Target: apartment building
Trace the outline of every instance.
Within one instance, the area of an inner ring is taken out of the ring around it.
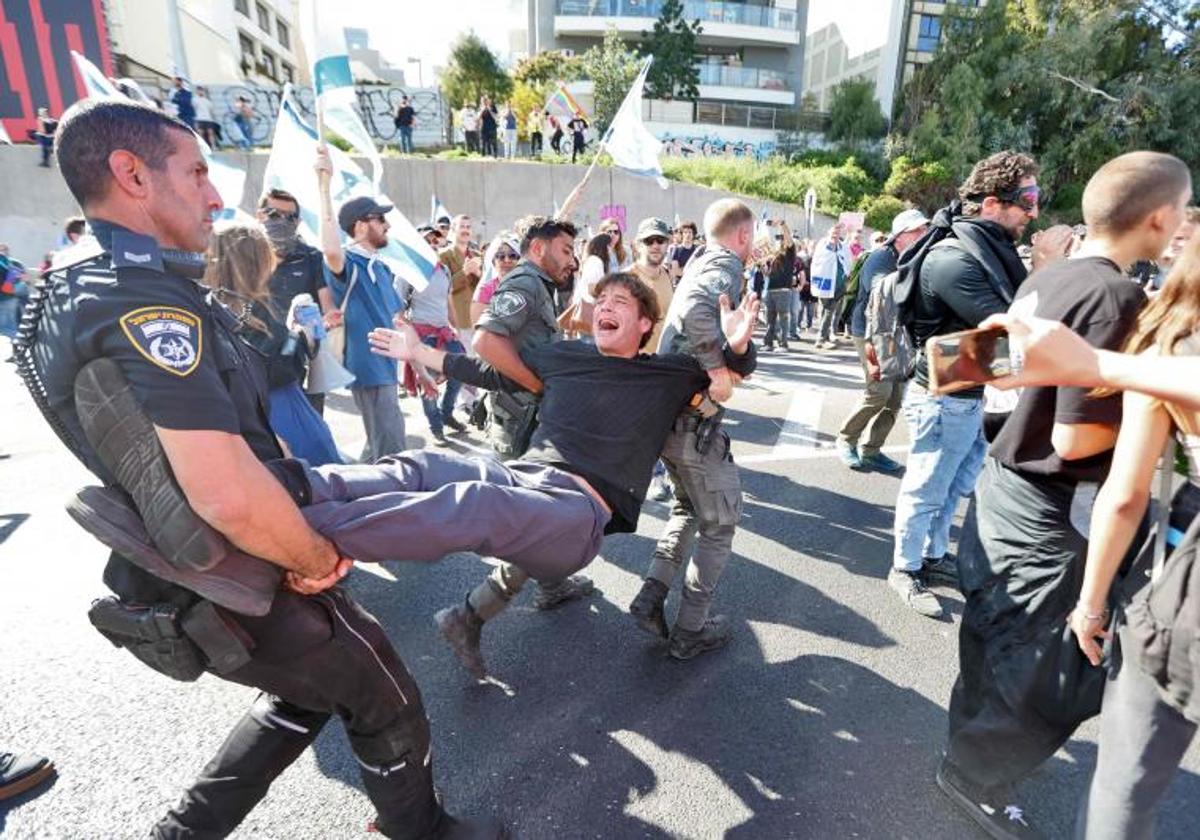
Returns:
[[[891,113],[896,90],[897,54],[906,11],[906,0],[878,0],[878,14],[888,16],[887,36],[883,42],[871,48],[854,52],[844,39],[837,23],[831,23],[807,35],[804,58],[803,93],[815,98],[818,110],[823,112],[828,110],[833,91],[842,82],[850,80],[864,80],[873,84],[876,97],[885,116]]]
[[[987,0],[948,0],[936,2],[932,0],[907,0],[903,24],[898,42],[900,46],[896,84],[902,85],[909,80],[918,67],[931,61],[941,38],[944,16],[948,8],[977,8],[986,5]]]

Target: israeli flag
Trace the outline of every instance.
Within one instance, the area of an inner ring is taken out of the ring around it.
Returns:
[[[662,144],[645,126],[642,119],[643,88],[653,57],[648,56],[603,139],[603,146],[617,166],[633,173],[656,178],[661,188],[666,189],[670,183],[663,177],[659,156]]]
[[[441,202],[435,194],[431,195],[430,226],[436,226],[437,220],[444,217],[449,218],[453,218],[449,211]]]
[[[276,188],[285,190],[296,196],[301,212],[299,233],[311,245],[320,248],[318,212],[321,203],[318,182],[313,169],[318,143],[317,133],[303,118],[295,102],[292,86],[288,84],[285,88],[275,129],[273,143],[264,176],[264,189]],[[388,245],[378,253],[396,275],[418,290],[423,290],[439,264],[436,254],[405,216],[396,208],[385,216],[390,226]],[[332,202],[335,209],[350,198],[365,195],[385,204],[395,205],[386,195],[380,193],[350,156],[335,147],[328,146],[333,170],[330,187]]]
[[[382,177],[382,164],[380,155],[372,137],[354,108],[357,100],[342,23],[329,15],[332,4],[331,0],[302,0],[300,20],[303,38],[311,60],[314,91],[325,127],[344,139],[354,148],[371,160],[373,181],[377,188]]]
[[[98,68],[79,52],[72,50],[70,53],[87,92],[87,98],[110,98],[114,97],[123,98],[122,94],[112,82]]]

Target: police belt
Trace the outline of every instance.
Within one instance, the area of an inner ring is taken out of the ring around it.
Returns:
[[[678,416],[673,425],[673,431],[685,433],[697,431],[706,419],[699,412],[685,411]]]

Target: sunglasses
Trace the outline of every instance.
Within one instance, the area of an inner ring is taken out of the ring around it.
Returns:
[[[369,214],[362,217],[362,221],[371,222],[375,222],[386,223],[386,220],[384,216],[380,214]]]
[[[289,221],[297,221],[300,217],[299,211],[288,212],[272,207],[265,207],[262,212],[265,217],[269,219],[283,219]]]
[[[620,236],[620,230],[617,228],[608,228],[600,230],[600,232],[611,236]]]
[[[1031,212],[1038,208],[1042,198],[1040,188],[1036,185],[1031,185],[1006,192],[998,192],[993,196],[1002,202],[1015,205],[1027,212]],[[970,200],[981,202],[988,196],[982,195],[968,196]]]
[[[643,239],[642,242],[648,245],[664,244],[668,241],[666,237],[658,236],[652,236]]]
[[[495,260],[512,261],[517,261],[520,259],[519,255],[511,251],[501,251],[496,253],[494,258]]]

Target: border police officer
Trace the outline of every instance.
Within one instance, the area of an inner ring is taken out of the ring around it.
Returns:
[[[524,454],[534,429],[541,381],[522,361],[519,352],[562,338],[555,292],[569,282],[578,265],[573,251],[577,228],[568,221],[535,216],[519,220],[517,230],[521,237],[521,262],[504,277],[476,328],[473,344],[476,353],[503,375],[517,383],[524,391],[513,393],[490,391],[488,438],[501,459],[515,459]],[[482,623],[501,613],[521,590],[530,576],[511,564],[501,563],[483,583],[470,592],[464,604],[441,610],[436,615],[437,625],[460,659],[477,658]],[[593,584],[588,577],[577,575],[558,581],[539,581],[534,602],[535,609],[550,609],[593,592]],[[482,662],[473,671],[482,672]]]
[[[742,502],[739,472],[731,454],[728,435],[720,430],[720,414],[694,410],[681,414],[661,453],[674,487],[675,499],[667,526],[656,547],[644,583],[629,610],[641,628],[669,639],[669,655],[685,660],[727,644],[731,634],[725,616],[708,616],[715,588],[729,557]],[[711,204],[705,215],[706,246],[690,259],[667,312],[659,353],[682,352],[695,356],[713,380],[708,392],[716,400],[727,400],[735,382],[724,358],[719,299],[725,294],[736,307],[741,292],[744,264],[753,246],[754,213],[737,199],[724,199]],[[681,604],[673,629],[668,631],[664,613],[665,600],[675,576],[690,556]]]
[[[483,834],[444,813],[432,787],[429,728],[418,689],[376,621],[336,584],[350,567],[330,542],[307,527],[294,500],[261,462],[282,456],[267,422],[263,361],[234,337],[235,318],[198,285],[218,198],[192,131],[173,118],[132,101],[86,100],[70,108],[58,127],[58,166],[93,227],[99,246],[54,269],[32,302],[18,344],[19,369],[52,428],[105,484],[119,484],[132,495],[156,544],[175,570],[159,577],[114,552],[104,572],[105,584],[119,596],[96,602],[88,616],[107,638],[169,676],[195,680],[203,670],[264,691],[184,797],[152,830],[160,838],[225,836],[241,822],[277,776],[310,745],[333,713],[342,717],[384,836],[411,838],[502,836],[498,826]],[[227,548],[221,535],[240,549],[268,560],[274,575],[250,569],[240,582],[249,599],[229,598],[220,574],[239,574],[220,561]],[[191,590],[167,581],[192,580]],[[284,574],[289,588],[275,591]]]

